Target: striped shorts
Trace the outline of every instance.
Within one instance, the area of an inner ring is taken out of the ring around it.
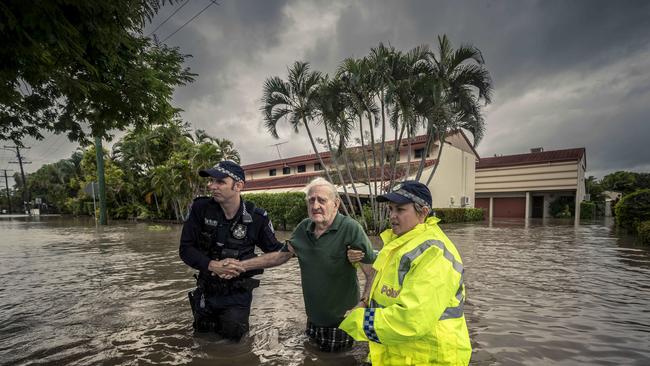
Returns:
[[[306,335],[317,344],[322,352],[337,352],[349,350],[353,345],[354,340],[344,331],[336,327],[319,327],[308,321],[306,331]]]

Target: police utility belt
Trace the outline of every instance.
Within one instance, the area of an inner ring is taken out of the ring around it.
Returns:
[[[248,277],[242,278],[237,278],[229,280],[225,280],[215,276],[207,275],[202,272],[197,278],[197,287],[203,290],[206,295],[228,295],[236,293],[248,292],[260,286],[260,280]]]

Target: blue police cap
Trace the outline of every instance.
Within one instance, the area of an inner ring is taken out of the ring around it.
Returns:
[[[202,177],[213,177],[218,179],[222,179],[226,177],[230,177],[236,181],[240,181],[245,182],[245,175],[244,171],[241,166],[233,161],[229,160],[225,160],[220,162],[212,168],[200,170],[198,174]]]
[[[430,191],[427,186],[417,181],[412,180],[408,181],[405,181],[395,186],[391,192],[377,197],[377,202],[386,202],[388,201],[400,204],[413,202],[431,208],[432,204],[432,199]]]

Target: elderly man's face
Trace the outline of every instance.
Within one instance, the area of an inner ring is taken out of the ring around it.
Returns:
[[[333,221],[337,213],[339,204],[328,188],[324,186],[315,186],[308,193],[308,214],[311,220],[317,224],[322,225],[330,225]]]

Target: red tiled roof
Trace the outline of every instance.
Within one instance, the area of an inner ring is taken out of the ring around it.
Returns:
[[[282,188],[304,186],[316,177],[325,173],[319,172],[314,173],[296,174],[286,176],[274,177],[249,181],[246,182],[243,191],[257,190],[261,189]]]
[[[284,159],[278,159],[244,165],[242,167],[245,171],[258,170],[256,169],[278,166],[282,166],[295,165],[301,163],[307,163],[318,162],[317,154],[307,154]],[[426,141],[426,135],[420,135],[413,138],[411,145],[412,149],[415,149],[425,145]],[[330,151],[320,152],[321,157],[325,163],[329,163],[331,155]],[[408,141],[404,138],[401,143],[401,146],[408,146]],[[390,144],[394,143],[394,140],[390,140],[385,143]],[[370,146],[367,146],[367,151],[371,150]],[[351,149],[360,148],[360,145],[355,147]]]
[[[284,188],[297,187],[305,186],[313,179],[318,176],[324,176],[325,172],[319,171],[321,172],[316,172],[283,176],[252,180],[246,182],[243,191]],[[406,163],[401,163],[396,170],[395,177],[398,179],[404,176],[406,171]],[[379,166],[376,171],[370,171],[371,179],[379,179],[382,173]],[[414,173],[419,166],[419,160],[411,161],[411,168],[410,173]],[[434,165],[436,161],[435,159],[425,160],[425,168]],[[385,167],[384,178],[386,180],[391,179],[387,171],[389,166],[388,163]],[[335,172],[331,170],[330,174],[335,174]]]
[[[533,153],[481,158],[480,159],[476,166],[478,169],[498,167],[524,165],[555,162],[578,161],[585,155],[585,148],[574,148],[572,149],[556,150]]]

